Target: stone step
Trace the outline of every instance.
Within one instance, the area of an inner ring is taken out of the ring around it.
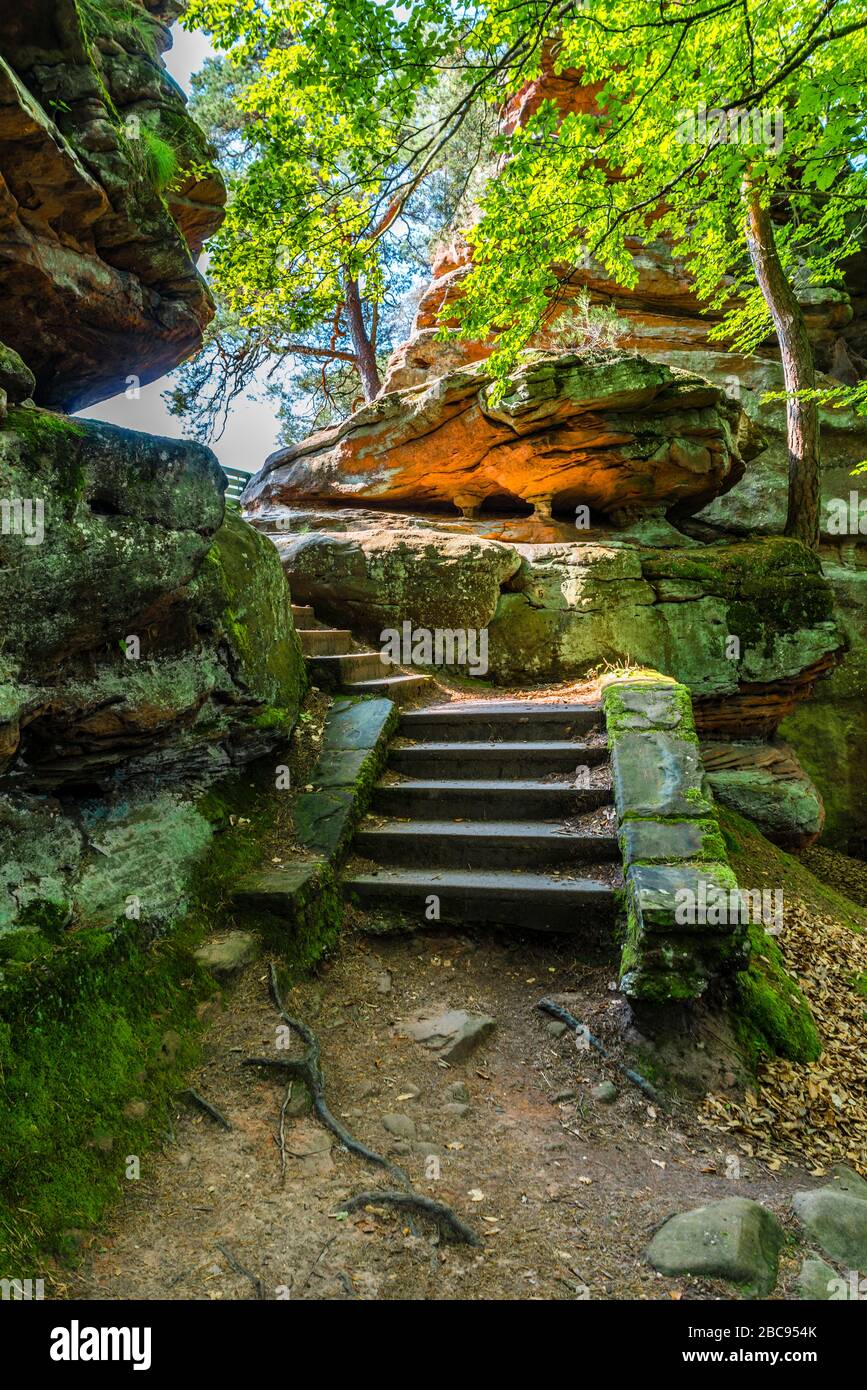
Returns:
[[[480,779],[407,780],[378,784],[373,793],[372,810],[393,816],[436,818],[460,815],[476,820],[506,821],[574,815],[612,802],[613,793],[610,787],[578,788],[528,779],[514,781],[503,779],[496,781]]]
[[[462,924],[468,921],[517,926],[527,930],[568,932],[602,944],[606,956],[617,953],[613,929],[618,904],[612,886],[589,875],[585,878],[559,879],[542,874],[430,868],[426,870],[395,868],[373,873],[351,873],[343,878],[344,891],[364,906],[391,906],[417,918],[421,925],[432,920],[428,914],[431,895],[439,899],[439,920]]]
[[[567,741],[532,742],[527,741],[483,743],[479,741],[444,743],[424,743],[413,746],[391,748],[389,756],[390,769],[424,779],[460,772],[462,778],[477,777],[491,779],[535,779],[550,773],[574,773],[577,767],[589,767],[607,761],[608,748]]]
[[[508,701],[496,702],[457,701],[451,705],[419,709],[402,715],[400,732],[410,738],[437,742],[478,740],[535,741],[546,738],[565,739],[601,727],[601,707],[590,705]]]
[[[311,673],[318,682],[327,688],[346,685],[350,682],[365,682],[377,679],[384,679],[395,674],[395,665],[383,661],[379,652],[374,651],[326,655],[315,655],[308,657],[308,663]]]
[[[591,862],[610,862],[620,857],[616,835],[564,830],[560,823],[424,820],[371,824],[369,817],[356,834],[354,845],[358,854],[382,864],[416,866],[432,865],[470,869],[507,868],[539,868]]]
[[[316,624],[316,619],[314,610],[311,606],[291,604],[291,609],[295,627],[299,630],[307,630],[315,628]]]
[[[299,631],[302,652],[305,656],[328,655],[342,655],[351,653],[351,643],[352,635],[349,630],[326,628],[307,628]]]
[[[378,696],[388,698],[399,704],[413,697],[431,683],[430,676],[419,674],[399,674],[394,676],[345,683],[343,688],[347,693]]]

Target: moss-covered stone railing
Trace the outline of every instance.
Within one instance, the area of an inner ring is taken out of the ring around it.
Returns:
[[[316,857],[273,869],[269,867],[247,875],[236,885],[231,897],[247,922],[255,918],[262,929],[276,923],[281,936],[288,927],[305,964],[310,964],[336,941],[342,914],[336,871],[369,804],[373,788],[385,762],[388,745],[398,723],[397,707],[389,699],[353,697],[336,698],[327,716],[322,751],[310,775],[311,789],[300,794],[293,813],[297,840]]]
[[[728,906],[739,903],[737,882],[729,864],[712,799],[705,782],[688,688],[653,671],[611,675],[603,680],[603,702],[612,762],[619,840],[626,879],[626,935],[621,962],[621,989],[630,996],[659,1002],[694,999],[703,993],[713,979],[742,969],[747,959],[747,928]],[[709,900],[715,910],[703,910]]]

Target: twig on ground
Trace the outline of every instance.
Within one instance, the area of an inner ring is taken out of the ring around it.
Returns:
[[[307,1287],[313,1274],[323,1255],[336,1238],[336,1234],[330,1237],[323,1245],[310,1268],[304,1281],[300,1287],[295,1297],[299,1297]]]
[[[550,1015],[586,1039],[587,1043],[613,1064],[633,1084],[641,1090],[656,1103],[662,1105],[662,1098],[651,1084],[637,1072],[627,1067],[612,1056],[599,1039],[596,1038],[584,1024],[575,1019],[573,1015],[550,999],[544,998],[537,1003],[538,1009]]]
[[[219,1109],[208,1101],[192,1088],[187,1088],[179,1092],[179,1097],[187,1099],[195,1106],[221,1126],[226,1131],[232,1131],[232,1125]]]
[[[278,1134],[278,1145],[281,1163],[281,1182],[285,1182],[286,1166],[285,1117],[287,1107],[291,1100],[293,1091],[293,1082],[290,1081],[280,1110]]]
[[[415,1210],[434,1219],[437,1223],[442,1239],[450,1239],[476,1247],[482,1244],[475,1234],[454,1212],[450,1207],[414,1192],[382,1191],[374,1190],[360,1193],[346,1200],[335,1210],[349,1213],[365,1206],[389,1205],[406,1211]]]
[[[254,1286],[257,1300],[266,1300],[266,1294],[263,1280],[240,1263],[228,1247],[218,1242],[216,1248],[223,1254],[233,1271],[245,1278]]]

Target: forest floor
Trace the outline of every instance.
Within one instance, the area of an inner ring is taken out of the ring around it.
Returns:
[[[285,993],[285,1008],[316,1031],[330,1109],[354,1136],[408,1172],[417,1192],[449,1206],[479,1235],[478,1247],[444,1242],[430,1218],[371,1204],[347,1216],[336,1209],[351,1196],[396,1186],[383,1170],[350,1153],[313,1117],[303,1087],[295,1081],[280,1134],[285,1078],[241,1063],[274,1048],[280,1021],[268,992],[269,957],[264,954],[209,1004],[201,1064],[188,1083],[229,1120],[230,1130],[178,1099],[161,1149],[142,1156],[140,1180],[126,1182],[122,1203],[86,1242],[75,1267],[57,1267],[53,1297],[117,1300],[184,1299],[729,1299],[739,1292],[723,1282],[660,1276],[643,1256],[654,1230],[676,1212],[735,1195],[757,1199],[776,1212],[787,1232],[774,1299],[795,1298],[804,1245],[791,1209],[792,1192],[818,1183],[834,1159],[867,1165],[867,1109],[862,1066],[867,998],[867,865],[827,850],[784,855],[744,822],[732,822],[726,838],[740,882],[784,884],[787,909],[779,946],[812,1005],[825,1050],[818,1063],[767,1062],[756,1080],[746,1077],[717,1014],[665,1048],[642,1036],[614,982],[615,964],[588,964],[574,938],[410,924],[348,910],[338,950]],[[463,1009],[493,1017],[496,1029],[464,1060],[450,1065],[402,1032],[401,1021],[424,1010]],[[595,1051],[577,1048],[574,1033],[556,1035],[537,1004],[544,995],[558,999],[620,1059],[659,1082],[667,1073],[686,1083],[675,1099],[662,1079],[665,1104],[654,1103]],[[293,786],[303,787],[321,739],[326,699],[308,697],[303,754],[293,759]],[[289,812],[280,816],[271,853],[292,854]],[[607,1103],[591,1094],[601,1082],[613,1083],[617,1096]],[[444,686],[440,698],[461,698],[461,691]]]
[[[715,1281],[662,1278],[643,1259],[653,1231],[673,1213],[732,1195],[756,1198],[775,1210],[789,1233],[774,1299],[793,1297],[802,1254],[790,1205],[791,1193],[817,1181],[806,1164],[785,1161],[776,1169],[744,1155],[744,1144],[710,1127],[698,1099],[654,1105],[595,1051],[577,1051],[572,1033],[554,1037],[536,1005],[543,995],[565,996],[569,1009],[626,1060],[625,1003],[613,989],[611,968],[584,966],[567,939],[444,930],[385,937],[368,935],[372,922],[359,915],[319,974],[287,991],[286,1009],[309,1023],[321,1042],[326,1089],[332,1109],[353,1135],[407,1169],[418,1192],[450,1205],[481,1237],[479,1249],[441,1241],[431,1221],[371,1206],[344,1218],[334,1213],[342,1201],[362,1191],[395,1187],[385,1174],[341,1148],[308,1112],[285,1116],[285,1171],[281,1172],[279,1116],[286,1089],[282,1077],[241,1066],[242,1059],[273,1047],[278,1017],[268,995],[266,958],[256,962],[213,1008],[202,1064],[190,1084],[229,1118],[231,1132],[183,1103],[176,1108],[171,1139],[143,1162],[141,1181],[128,1183],[125,1200],[56,1295],[92,1299],[244,1299],[256,1297],[255,1279],[272,1299],[710,1299],[737,1296],[730,1286]],[[465,1008],[493,1016],[497,1029],[466,1061],[448,1066],[399,1032],[399,1020],[424,1008]],[[593,1099],[590,1090],[604,1080],[617,1086],[613,1104]],[[721,1058],[716,1089],[736,1086]],[[397,1114],[406,1118],[398,1138],[382,1122]]]

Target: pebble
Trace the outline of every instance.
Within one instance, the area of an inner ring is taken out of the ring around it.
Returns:
[[[388,1132],[400,1138],[409,1139],[414,1139],[416,1135],[416,1127],[414,1121],[408,1116],[397,1113],[389,1113],[382,1117],[383,1126]]]
[[[615,1085],[609,1081],[604,1081],[590,1089],[591,1097],[595,1100],[605,1104],[611,1104],[617,1099],[618,1091]]]
[[[377,976],[376,985],[377,991],[381,994],[387,994],[391,992],[392,986],[392,975],[388,972],[383,972]]]
[[[443,1109],[445,1113],[461,1118],[465,1117],[469,1113],[471,1108],[469,1104],[458,1102],[450,1102],[444,1105]]]
[[[567,1030],[567,1025],[560,1021],[552,1021],[546,1024],[547,1033],[554,1038],[560,1038]]]
[[[450,1084],[446,1087],[445,1094],[448,1102],[469,1103],[470,1097],[468,1087],[464,1081],[459,1080]]]

